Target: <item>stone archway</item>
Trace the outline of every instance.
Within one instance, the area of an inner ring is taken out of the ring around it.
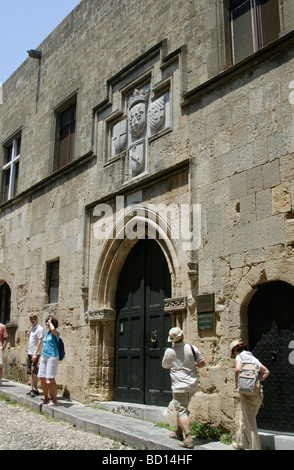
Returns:
[[[256,316],[251,314],[251,326],[248,320],[249,311],[264,289],[271,292],[271,286],[277,284],[290,286],[294,293],[294,271],[293,266],[290,262],[286,263],[284,259],[279,260],[274,260],[268,264],[264,263],[251,267],[247,273],[240,281],[233,294],[229,304],[229,332],[228,345],[234,339],[242,339],[249,347],[249,349],[253,348],[252,352],[263,359],[266,365],[270,370],[272,365],[267,363],[268,359],[263,355],[264,347],[252,338],[252,318]],[[290,357],[290,346],[292,342],[287,336],[283,346],[286,351],[284,357]],[[288,425],[288,429],[283,423],[283,429],[285,432],[291,428],[291,432],[293,432],[293,428],[292,424]],[[284,366],[289,367],[289,363],[292,368],[294,367],[290,360]],[[275,354],[268,360],[270,361],[275,360]],[[277,352],[272,348],[270,355]],[[274,321],[272,330],[276,332]],[[291,411],[293,417],[294,410]],[[264,315],[268,314],[264,311]],[[262,426],[265,426],[263,421]],[[272,430],[275,430],[273,425]]]
[[[242,278],[236,287],[230,300],[228,308],[229,312],[230,332],[229,343],[232,339],[241,338],[248,343],[248,320],[247,316],[248,306],[252,298],[257,291],[260,285],[273,281],[283,281],[294,285],[294,267],[293,263],[287,263],[283,260],[274,260],[269,263],[262,263],[257,265],[251,266],[247,273]]]
[[[294,286],[283,281],[271,281],[265,284],[260,285],[250,302],[248,308],[248,326],[249,348],[252,352],[270,371],[270,378],[263,383],[264,395],[263,406],[258,415],[257,423],[260,428],[272,431],[289,432],[294,433],[294,407],[292,393],[294,382],[294,367],[289,360],[289,346],[294,338]]]
[[[92,390],[101,401],[113,400],[114,368],[115,333],[116,305],[116,295],[118,282],[121,271],[128,256],[139,239],[125,236],[135,226],[139,227],[140,238],[148,237],[150,233],[157,234],[155,241],[161,248],[167,264],[171,280],[171,290],[173,298],[179,296],[177,279],[181,277],[181,253],[177,239],[172,237],[171,230],[160,217],[148,214],[147,209],[143,215],[141,205],[136,213],[136,208],[132,207],[129,214],[127,211],[120,231],[115,238],[109,238],[104,242],[96,268],[89,300],[89,308],[86,315],[91,327],[92,358],[93,366],[90,380],[93,384]]]

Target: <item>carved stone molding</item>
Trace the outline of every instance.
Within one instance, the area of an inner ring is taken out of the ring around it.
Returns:
[[[187,297],[174,297],[176,298],[164,299],[164,311],[169,312],[174,312],[186,310],[187,306]]]
[[[88,299],[88,295],[89,291],[88,287],[84,286],[82,286],[81,289],[81,295],[83,299]]]
[[[189,262],[188,265],[189,271],[188,269],[188,274],[189,278],[192,282],[196,282],[198,279],[198,263],[193,262]]]
[[[115,320],[116,313],[115,310],[111,309],[100,309],[102,310],[88,311],[85,313],[85,317],[86,321],[95,322],[111,321]]]

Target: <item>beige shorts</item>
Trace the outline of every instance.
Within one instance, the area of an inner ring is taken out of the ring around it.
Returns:
[[[0,367],[3,367],[3,350],[1,345],[0,348]]]
[[[173,399],[171,403],[172,411],[176,412],[179,417],[182,417],[189,416],[190,412],[188,409],[188,407],[193,396],[195,392],[191,393],[174,393],[173,395]]]

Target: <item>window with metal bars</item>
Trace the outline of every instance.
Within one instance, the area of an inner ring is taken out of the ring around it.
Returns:
[[[236,63],[269,44],[273,41],[279,38],[280,30],[279,5],[279,0],[230,0],[229,5],[231,37],[232,53],[232,62]]]

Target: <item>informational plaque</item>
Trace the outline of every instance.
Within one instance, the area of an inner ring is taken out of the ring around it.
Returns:
[[[198,331],[211,331],[215,330],[215,317],[214,298],[214,294],[209,294],[205,295],[201,295],[197,296],[196,300],[197,304],[198,320]]]

